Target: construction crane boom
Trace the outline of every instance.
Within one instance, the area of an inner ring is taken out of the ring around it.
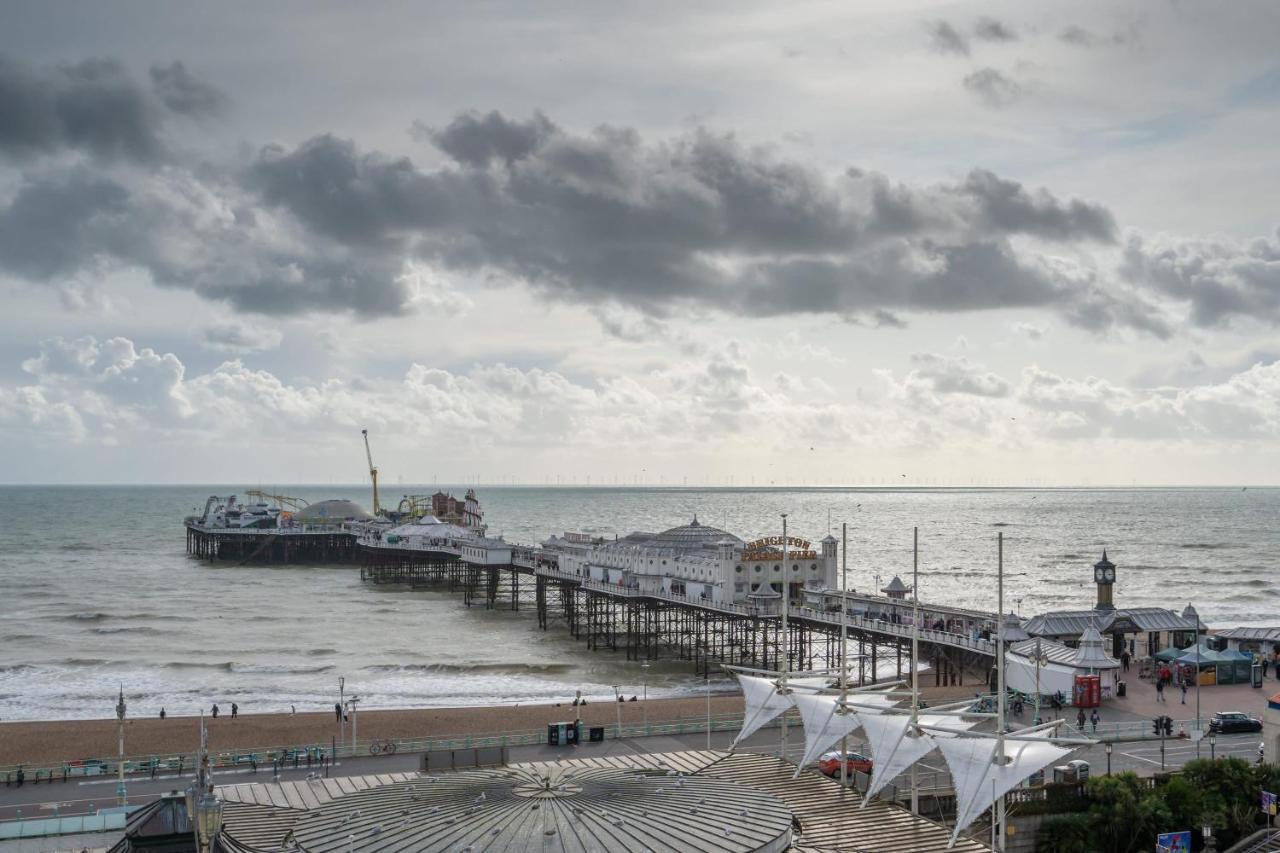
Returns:
[[[381,515],[381,510],[378,491],[378,470],[373,462],[368,437],[368,433],[367,429],[362,429],[369,471],[372,483],[372,511],[375,516]]]

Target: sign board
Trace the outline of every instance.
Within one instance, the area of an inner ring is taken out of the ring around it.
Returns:
[[[784,544],[784,536],[768,536],[746,543],[741,559],[745,561],[762,561],[779,560],[781,556],[781,549]],[[785,543],[788,548],[788,559],[801,560],[815,560],[817,556],[809,541],[795,537],[785,537]]]
[[[1191,853],[1191,834],[1190,830],[1160,834],[1157,839],[1157,853]]]
[[[1261,806],[1264,813],[1271,816],[1277,815],[1277,799],[1276,794],[1264,791],[1261,794]]]

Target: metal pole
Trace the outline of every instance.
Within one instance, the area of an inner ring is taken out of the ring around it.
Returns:
[[[123,695],[123,689],[121,683],[118,702],[116,709],[118,720],[118,774],[117,795],[120,807],[127,806],[127,790],[125,780],[124,725],[126,710],[126,705]]]
[[[352,713],[352,729],[351,752],[354,757],[358,739],[358,733],[357,729],[358,721],[358,695],[354,694],[351,701]]]
[[[918,723],[919,694],[918,683],[918,660],[919,620],[918,593],[918,527],[914,527],[913,532],[913,622],[911,659],[912,675],[912,717],[911,722],[916,735],[921,734],[914,728]],[[910,770],[910,805],[913,814],[919,814],[917,769],[918,762],[912,762]]]
[[[345,735],[345,720],[346,714],[345,689],[345,677],[339,676],[340,694],[340,704],[339,702],[340,713],[339,717],[341,746],[345,746],[346,742]]]
[[[789,590],[788,573],[787,513],[782,513],[783,537],[781,633],[782,661],[781,689],[784,696],[788,691],[787,683],[790,664],[788,618],[789,606]],[[780,758],[785,761],[787,749],[787,711],[783,711],[781,726]]]
[[[706,687],[706,713],[707,717],[706,738],[707,750],[711,749],[712,734],[711,694],[710,679],[708,674],[705,679]]]
[[[840,654],[841,668],[841,706],[845,708],[848,693],[847,626],[847,522],[842,522],[842,558],[841,581],[841,650]],[[848,784],[848,773],[847,760],[848,748],[847,735],[841,737],[840,781],[843,789]]]
[[[622,736],[621,701],[620,685],[612,685],[615,692],[615,703],[617,715],[617,724],[616,737],[620,740]]]
[[[1201,687],[1200,664],[1202,656],[1200,644],[1199,623],[1198,611],[1194,617],[1196,621],[1195,632],[1196,660],[1195,674],[1196,684],[1196,756],[1198,760],[1201,756],[1201,748],[1202,730],[1200,697],[1201,699]]]
[[[1042,722],[1041,718],[1040,709],[1041,696],[1040,685],[1041,658],[1042,654],[1041,649],[1041,638],[1036,636],[1035,643],[1035,696],[1034,700],[1035,706],[1033,725],[1038,725]]]
[[[644,732],[648,734],[647,723],[647,672],[650,665],[646,662],[641,664],[642,672],[643,685],[642,689],[643,693],[642,700],[642,716]]]
[[[1003,617],[1003,534],[1001,531],[998,535],[998,609],[999,619],[997,623],[997,703],[998,711],[997,756],[1002,766],[1005,762],[1005,746],[1006,704],[1004,677],[1004,648],[1002,624]],[[1001,851],[1005,849],[1004,825],[1005,819],[1004,796],[1000,796],[996,803],[996,830],[998,834],[995,846],[996,850]]]

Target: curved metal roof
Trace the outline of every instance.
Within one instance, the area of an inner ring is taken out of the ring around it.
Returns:
[[[372,520],[373,516],[357,503],[344,499],[330,499],[311,504],[295,514],[294,519],[300,523],[333,523],[348,520]]]
[[[690,524],[671,528],[653,536],[649,543],[659,546],[663,545],[680,548],[694,548],[706,545],[715,545],[726,539],[736,545],[744,544],[740,538],[721,529],[700,523],[695,515]]]
[[[787,850],[792,841],[792,814],[775,796],[729,781],[659,770],[610,767],[541,766],[458,772],[377,786],[334,799],[304,813],[289,831],[299,850],[314,851],[383,850],[441,851],[550,849],[580,853],[591,851],[718,851],[722,853]],[[223,830],[236,843],[234,820]]]

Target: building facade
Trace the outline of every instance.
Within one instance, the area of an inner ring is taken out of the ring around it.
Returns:
[[[816,551],[807,540],[789,536],[787,540],[785,565],[782,537],[767,537],[748,542],[724,530],[700,523],[695,516],[691,523],[658,533],[636,532],[614,540],[602,540],[571,533],[545,540],[542,547],[557,552],[560,571],[599,582],[635,589],[642,593],[680,595],[717,604],[747,603],[750,596],[780,598],[785,585],[793,600],[799,600],[805,588],[834,586],[836,578],[837,541],[829,535]]]

